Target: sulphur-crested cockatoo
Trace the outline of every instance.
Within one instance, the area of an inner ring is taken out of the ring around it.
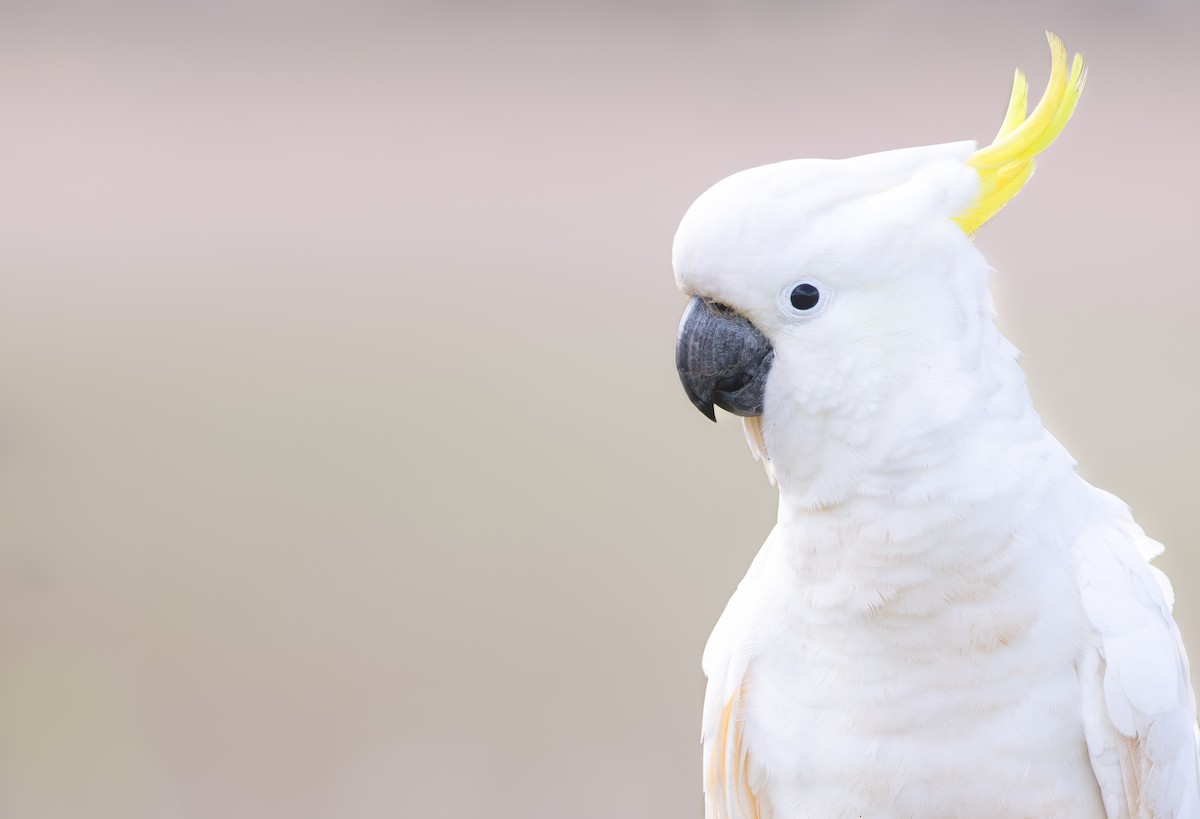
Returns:
[[[1081,480],[1071,457],[1043,426],[1032,406],[1014,350],[993,323],[988,264],[969,238],[1029,180],[1037,156],[1063,130],[1084,86],[1083,62],[1051,34],[1052,70],[1044,97],[1026,117],[1027,83],[1019,71],[999,135],[987,148],[961,141],[837,160],[790,160],[737,173],[709,189],[687,211],[674,241],[673,262],[678,284],[691,298],[678,334],[677,365],[688,396],[710,418],[715,405],[744,418],[747,436],[780,490],[778,521],[717,624],[702,658],[708,681],[702,728],[706,811],[709,819],[985,819],[989,817],[1181,819],[1200,818],[1200,780],[1194,700],[1166,577],[1146,562],[1162,549],[1137,526],[1123,502]]]

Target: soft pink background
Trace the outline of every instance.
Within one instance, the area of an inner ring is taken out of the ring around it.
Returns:
[[[1200,477],[1200,320],[1197,6],[1185,2],[961,3],[537,3],[515,9],[477,3],[259,2],[209,5],[14,3],[0,9],[0,815],[6,819],[410,817],[700,817],[700,648],[773,518],[774,494],[729,418],[713,428],[689,404],[676,383],[671,344],[682,305],[668,265],[673,230],[690,201],[714,180],[744,167],[797,156],[839,156],[992,134],[1003,113],[1013,66],[1023,65],[1039,90],[1049,65],[1041,30],[1053,28],[1092,63],[1080,111],[1027,190],[977,240],[994,265],[1001,326],[1024,351],[1034,399],[1090,479],[1127,499],[1150,534],[1164,541],[1191,655],[1200,657]]]

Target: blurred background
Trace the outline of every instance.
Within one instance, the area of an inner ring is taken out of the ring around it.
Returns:
[[[993,266],[1001,327],[1023,351],[1035,402],[1089,479],[1126,499],[1150,534],[1164,542],[1189,650],[1200,658],[1200,526],[1194,517],[1200,442],[1197,126],[1200,16],[1195,2],[597,2],[504,4],[345,2],[83,3],[44,0],[0,4],[0,816],[6,819],[264,817],[700,817],[700,651],[720,611],[773,522],[775,495],[730,417],[714,428],[685,400],[672,365],[672,340],[685,300],[674,288],[668,255],[675,226],[692,199],[719,178],[746,167],[798,156],[836,156],[993,135],[1018,64],[1040,90],[1048,70],[1045,27],[1090,59],[1090,84],[1076,117],[1023,195],[977,237]]]

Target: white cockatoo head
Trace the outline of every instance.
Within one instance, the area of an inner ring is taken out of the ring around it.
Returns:
[[[688,397],[712,419],[715,405],[747,418],[747,432],[757,453],[768,460],[769,469],[812,478],[820,470],[840,472],[848,482],[864,463],[879,467],[895,449],[909,446],[927,430],[954,423],[996,376],[980,365],[988,348],[1005,348],[992,323],[987,264],[969,237],[1017,193],[1032,173],[1034,158],[1061,132],[1082,91],[1085,75],[1079,55],[1069,69],[1062,41],[1050,34],[1053,64],[1047,92],[1027,119],[1027,84],[1018,71],[1007,115],[994,143],[980,150],[970,141],[892,151],[840,160],[795,160],[749,169],[718,182],[693,204],[679,226],[672,253],[677,285],[691,297],[677,340],[677,365]],[[837,494],[836,475],[822,492]]]

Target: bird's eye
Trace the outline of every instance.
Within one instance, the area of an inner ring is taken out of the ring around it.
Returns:
[[[800,283],[793,288],[790,294],[790,302],[793,308],[799,311],[809,311],[816,307],[820,299],[820,293],[817,287],[810,283]]]

